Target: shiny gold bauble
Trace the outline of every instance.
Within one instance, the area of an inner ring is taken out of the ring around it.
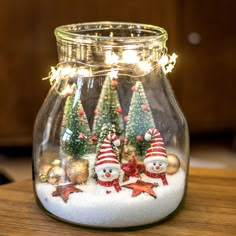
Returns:
[[[179,159],[176,155],[172,154],[168,154],[167,156],[168,160],[168,163],[166,172],[167,174],[172,175],[176,173],[178,171],[180,167],[180,161]]]
[[[124,152],[122,154],[122,158],[127,161],[131,160],[132,159],[132,155],[135,151],[136,150],[134,146],[130,145],[126,145],[124,149]]]
[[[63,168],[59,166],[53,166],[48,172],[48,182],[54,185],[57,184],[61,183],[65,181],[65,172]]]
[[[38,174],[40,182],[47,182],[48,178],[48,173],[50,169],[52,166],[48,164],[43,164],[41,165],[40,166],[38,172]]]
[[[86,160],[81,160],[73,162],[68,166],[66,173],[67,171],[67,176],[69,180],[73,183],[77,184],[81,184],[86,182],[88,178],[89,174],[88,165],[88,161]]]

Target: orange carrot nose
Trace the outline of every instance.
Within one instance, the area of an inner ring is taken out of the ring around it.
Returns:
[[[158,164],[156,167],[157,170],[161,168],[160,167]]]
[[[111,175],[111,173],[110,172],[106,172],[105,175],[106,177],[110,177]]]

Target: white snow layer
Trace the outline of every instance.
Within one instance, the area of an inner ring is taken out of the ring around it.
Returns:
[[[135,197],[131,197],[133,190],[123,187],[119,193],[113,192],[107,195],[104,189],[99,188],[94,180],[90,180],[84,185],[76,185],[76,187],[84,191],[80,192],[71,193],[66,204],[60,196],[52,197],[52,192],[55,191],[56,187],[48,183],[37,183],[36,186],[37,195],[43,206],[52,214],[62,219],[72,223],[89,226],[110,228],[139,226],[156,222],[166,217],[176,209],[180,203],[183,197],[185,185],[185,174],[181,167],[175,175],[167,175],[168,186],[162,186],[154,187],[153,189],[157,196],[157,198],[152,197],[147,193],[142,193]]]

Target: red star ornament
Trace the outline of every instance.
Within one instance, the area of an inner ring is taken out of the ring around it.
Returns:
[[[131,177],[135,177],[140,178],[140,174],[144,169],[144,164],[139,164],[137,161],[136,157],[134,153],[132,153],[132,159],[128,161],[128,163],[121,164],[123,165],[121,167],[122,169],[125,173],[125,179],[128,180],[130,176]]]
[[[55,196],[61,196],[61,197],[66,203],[69,198],[69,195],[74,192],[84,192],[81,189],[77,188],[72,184],[66,184],[68,185],[63,185],[57,186],[55,191],[52,194],[53,198]]]
[[[133,197],[135,197],[141,194],[142,193],[147,193],[151,196],[155,198],[157,198],[156,194],[153,190],[153,189],[151,188],[156,187],[159,185],[156,183],[151,183],[145,182],[141,180],[137,180],[136,183],[131,183],[121,186],[124,187],[128,188],[133,189],[132,196]]]

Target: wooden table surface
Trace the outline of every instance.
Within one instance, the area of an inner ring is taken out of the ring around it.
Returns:
[[[141,229],[129,231],[106,231],[100,230],[88,229],[72,226],[55,220],[47,215],[39,208],[35,202],[31,180],[27,180],[0,186],[0,235],[24,235],[28,236],[35,235],[75,235],[88,236],[105,235],[133,235],[138,236],[142,235],[151,236],[157,235],[161,236],[170,235],[185,235],[189,236],[194,235],[201,236],[215,235],[213,236],[224,235],[236,235],[236,169],[214,169],[192,168],[190,172],[187,197],[183,209],[175,216],[161,224],[149,227],[145,229]]]

